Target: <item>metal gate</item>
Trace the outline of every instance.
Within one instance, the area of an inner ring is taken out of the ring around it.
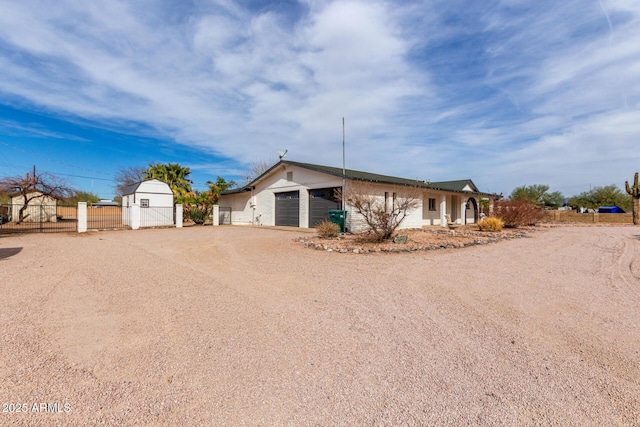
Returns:
[[[127,229],[129,228],[128,222],[129,212],[129,208],[118,206],[87,206],[87,230],[91,231],[104,230]]]
[[[219,207],[219,224],[222,225],[231,225],[231,216],[232,208],[230,207]]]
[[[0,234],[29,233],[68,232],[77,231],[77,206],[69,206],[53,204],[44,204],[34,203],[26,206],[13,204],[0,205]]]
[[[13,205],[7,204],[0,206],[0,234],[31,233],[76,232],[78,228],[78,207],[74,205],[45,205],[37,204],[29,205],[23,209],[23,205]],[[129,209],[118,206],[87,206],[87,231],[129,229]]]

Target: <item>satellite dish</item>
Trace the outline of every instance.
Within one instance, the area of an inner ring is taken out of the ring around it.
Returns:
[[[288,151],[287,149],[283,150],[285,151],[277,150],[279,157],[280,160],[284,158],[286,155]]]

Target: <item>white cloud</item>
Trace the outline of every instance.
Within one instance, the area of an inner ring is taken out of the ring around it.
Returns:
[[[157,135],[243,162],[273,157],[276,148],[289,148],[290,159],[336,165],[341,161],[341,118],[346,116],[349,167],[433,180],[469,177],[492,190],[508,192],[513,186],[550,180],[562,190],[578,191],[585,170],[600,170],[590,175],[607,184],[638,165],[630,144],[637,139],[640,105],[640,2],[634,0],[603,1],[586,4],[579,0],[530,2],[508,1],[461,5],[444,1],[303,1],[294,13],[271,4],[255,12],[232,0],[200,2],[189,4],[148,1],[140,3],[113,0],[101,3],[67,0],[55,2],[28,0],[5,3],[0,19],[0,95],[9,102],[26,101],[53,114],[126,126],[128,120],[154,128]]]

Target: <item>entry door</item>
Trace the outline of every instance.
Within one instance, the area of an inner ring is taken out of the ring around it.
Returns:
[[[276,199],[275,208],[276,206],[275,219],[275,226],[286,226],[299,227],[299,194],[298,190],[293,192],[278,193],[275,195]]]

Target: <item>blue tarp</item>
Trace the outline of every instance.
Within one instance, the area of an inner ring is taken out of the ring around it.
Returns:
[[[621,208],[617,206],[602,206],[598,209],[598,213],[625,213],[625,211]]]

